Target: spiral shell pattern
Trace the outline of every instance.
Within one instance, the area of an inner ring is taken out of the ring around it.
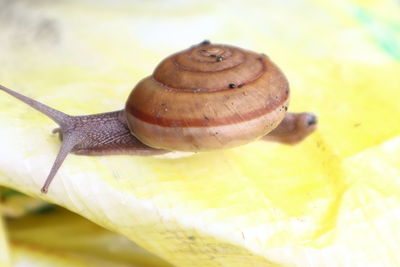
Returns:
[[[284,75],[275,64],[271,62],[267,56],[232,46],[213,44],[204,42],[185,50],[172,55],[161,62],[155,70],[153,75],[140,81],[131,93],[126,104],[126,116],[130,130],[140,141],[152,147],[178,151],[201,151],[233,147],[253,141],[265,135],[277,126],[283,118],[286,112],[289,99],[289,88],[288,83]]]

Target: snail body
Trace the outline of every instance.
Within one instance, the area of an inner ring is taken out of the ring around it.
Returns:
[[[0,85],[1,90],[15,97],[48,116],[61,126],[53,132],[58,132],[63,143],[41,192],[46,193],[54,176],[69,152],[85,155],[126,154],[145,155],[153,155],[165,153],[169,151],[189,151],[193,152],[229,148],[248,143],[261,138],[286,143],[295,143],[301,140],[315,129],[316,117],[310,113],[286,113],[289,100],[289,85],[284,75],[275,64],[271,62],[267,56],[228,45],[214,45],[206,41],[168,57],[159,64],[152,75],[141,80],[130,93],[124,110],[84,116],[70,116]]]

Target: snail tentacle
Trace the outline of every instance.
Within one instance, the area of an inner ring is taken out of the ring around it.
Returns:
[[[84,155],[116,155],[120,154],[143,155],[156,155],[166,153],[167,151],[149,147],[140,142],[136,137],[132,135],[122,115],[124,110],[84,116],[71,116],[52,108],[33,99],[18,93],[6,87],[0,85],[1,90],[15,97],[55,121],[60,127],[53,130],[53,133],[58,133],[62,142],[61,147],[54,162],[46,180],[41,190],[42,193],[47,193],[48,188],[59,169],[69,153]]]
[[[273,130],[268,134],[261,139],[268,141],[273,141],[281,143],[290,144],[295,144],[301,141],[309,135],[316,129],[317,119],[316,115],[312,113],[305,112],[301,113],[287,113],[285,117],[279,125]]]
[[[62,127],[66,127],[67,125],[71,123],[71,117],[68,115],[62,112],[52,108],[31,98],[30,98],[10,89],[1,85],[0,86],[0,90],[1,90],[9,94],[30,106],[35,109],[44,114],[48,117],[50,118]]]
[[[64,134],[63,137],[63,141],[60,149],[49,173],[42,188],[41,187],[41,192],[45,194],[48,192],[48,189],[53,179],[67,156],[78,142],[79,142],[79,140],[76,135],[72,134]]]

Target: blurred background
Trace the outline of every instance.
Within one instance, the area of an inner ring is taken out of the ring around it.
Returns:
[[[291,86],[292,96],[289,111],[313,111],[319,115],[319,129],[306,145],[321,161],[316,163],[314,174],[319,177],[325,175],[334,177],[329,181],[339,188],[348,182],[337,166],[342,166],[342,160],[391,140],[398,140],[386,146],[386,150],[363,161],[367,167],[385,157],[388,166],[380,165],[373,170],[360,171],[357,175],[366,179],[375,171],[368,183],[379,188],[380,194],[393,196],[398,188],[399,168],[393,156],[399,154],[400,80],[400,2],[393,0],[288,0],[214,1],[154,0],[150,1],[72,0],[0,0],[0,84],[22,91],[47,103],[57,103],[58,108],[73,115],[120,109],[131,88],[141,79],[151,74],[156,65],[168,55],[187,48],[206,39],[216,43],[226,43],[267,54],[286,74]],[[126,237],[104,229],[72,213],[4,187],[1,191],[1,211],[5,219],[0,227],[0,262],[12,266],[165,266],[177,265],[179,258],[160,256],[139,247]],[[367,250],[359,251],[357,259],[349,257],[347,262],[339,262],[342,254],[328,253],[327,260],[334,258],[335,266],[359,266],[355,263],[368,262],[367,266],[393,266],[400,263],[395,251],[397,244],[388,244],[387,249],[373,259],[368,258],[369,250],[375,251],[375,244],[372,240]],[[303,266],[325,266],[323,256],[301,257]],[[291,260],[274,256],[274,266],[292,266]],[[322,218],[319,231],[325,227],[334,227],[333,217]],[[292,165],[305,155],[301,148],[293,151]],[[231,266],[222,260],[214,266]],[[277,152],[286,155],[290,149],[283,148]],[[384,175],[388,184],[381,186],[380,180]],[[383,245],[392,232],[388,232],[381,241]],[[258,151],[256,147],[247,147],[243,151]],[[0,169],[0,176],[7,177],[5,169]],[[331,194],[342,195],[341,189]],[[90,94],[80,93],[88,89]],[[305,236],[303,241],[314,237]],[[395,221],[389,221],[392,228]],[[7,98],[1,94],[0,100]]]

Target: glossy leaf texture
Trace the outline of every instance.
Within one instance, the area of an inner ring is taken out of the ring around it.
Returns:
[[[226,43],[267,54],[285,72],[291,87],[290,112],[313,111],[319,116],[318,130],[300,145],[290,146],[260,141],[228,150],[199,153],[179,158],[124,156],[92,157],[69,155],[46,196],[39,193],[60,145],[58,137],[50,133],[56,126],[53,122],[7,95],[0,93],[0,184],[65,207],[110,230],[123,235],[159,257],[176,266],[395,266],[400,264],[399,248],[400,234],[400,104],[400,22],[398,16],[399,4],[394,1],[348,1],[340,0],[219,2],[204,0],[177,4],[173,1],[136,2],[114,5],[110,2],[74,1],[41,2],[35,6],[23,1],[4,1],[8,17],[1,13],[0,34],[0,83],[71,115],[95,113],[120,109],[136,83],[150,74],[161,60],[171,54],[206,39],[216,43]]]

